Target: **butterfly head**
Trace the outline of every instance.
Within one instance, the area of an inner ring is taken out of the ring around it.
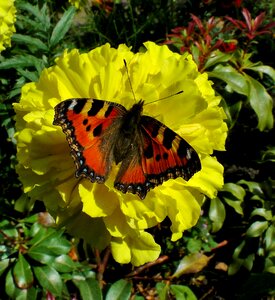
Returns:
[[[141,116],[143,112],[144,101],[142,100],[141,100],[136,103],[128,110],[124,120],[124,124],[128,127],[135,126],[140,123]]]

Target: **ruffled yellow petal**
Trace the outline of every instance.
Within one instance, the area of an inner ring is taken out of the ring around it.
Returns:
[[[113,237],[125,238],[126,237],[130,234],[134,233],[135,231],[134,229],[130,227],[127,221],[127,216],[124,215],[119,206],[113,211],[113,214],[104,218],[104,221],[108,230]]]
[[[174,241],[178,238],[175,238],[176,234],[180,233],[178,239],[182,236],[183,231],[190,228],[195,225],[200,215],[200,207],[205,196],[196,189],[186,187],[188,186],[179,178],[175,180],[170,180],[166,182],[159,188],[160,192],[159,194],[161,199],[165,202],[167,211],[167,215],[172,223],[171,227],[172,235],[172,240]]]
[[[167,211],[166,204],[158,196],[159,193],[156,193],[155,190],[152,190],[143,201],[141,201],[133,195],[126,195],[121,203],[121,209],[124,214],[127,218],[127,221],[130,226],[135,229],[144,229],[152,227],[161,222],[167,215]]]
[[[211,198],[212,198],[216,197],[217,193],[217,191],[221,189],[224,183],[223,176],[223,166],[219,163],[215,157],[207,156],[201,160],[202,166],[202,170],[194,175],[187,183],[187,186],[193,187],[200,190],[201,192]]]
[[[16,19],[16,9],[14,5],[14,0],[4,0],[0,2],[0,53],[6,48],[11,46],[11,37],[14,32],[15,32],[15,28],[14,24]]]
[[[120,263],[132,263],[135,267],[154,260],[158,258],[161,250],[159,245],[155,243],[153,237],[148,233],[143,231],[138,234],[133,234],[128,236],[124,239],[120,238],[113,238],[111,242],[111,248],[113,256],[116,261]]]
[[[81,180],[81,184],[79,184],[79,192],[81,199],[83,203],[83,212],[84,212],[92,217],[103,217],[111,215],[115,209],[119,204],[117,199],[115,197],[114,192],[110,191],[106,185],[93,184],[87,180]]]
[[[110,244],[113,257],[117,262],[123,264],[127,264],[131,262],[131,250],[126,241],[126,240],[119,238],[113,238]]]

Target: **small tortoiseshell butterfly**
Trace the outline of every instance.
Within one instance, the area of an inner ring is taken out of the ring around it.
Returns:
[[[114,187],[124,193],[129,192],[137,195],[143,200],[146,196],[147,192],[168,179],[182,177],[186,180],[190,179],[193,175],[201,169],[199,157],[193,148],[183,139],[173,131],[157,120],[149,116],[142,115],[144,101],[140,100],[128,110],[120,104],[107,101],[89,98],[80,98],[78,99],[69,99],[62,102],[55,107],[54,125],[60,125],[65,133],[77,168],[76,177],[83,176],[88,178],[93,182],[104,183],[108,176],[113,162],[117,164],[121,162],[120,168],[115,180]]]

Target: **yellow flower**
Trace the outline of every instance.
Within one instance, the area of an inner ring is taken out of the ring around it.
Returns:
[[[69,0],[69,3],[74,6],[78,9],[83,6],[83,2],[82,4],[83,1],[79,0]]]
[[[15,15],[16,13],[16,9],[14,5],[14,0],[7,0],[3,1],[0,1],[0,52],[11,45],[11,37],[13,33],[15,30],[14,24],[16,19]]]
[[[43,200],[51,214],[55,216],[58,223],[65,225],[72,234],[85,238],[96,247],[102,249],[110,244],[113,256],[119,262],[140,265],[157,258],[160,253],[160,247],[146,230],[160,223],[167,217],[171,220],[172,241],[181,238],[183,231],[195,225],[200,215],[200,208],[205,196],[213,198],[223,184],[223,166],[212,156],[213,150],[223,150],[227,133],[227,127],[224,121],[225,115],[222,109],[218,106],[220,98],[216,96],[206,75],[198,72],[197,67],[189,54],[181,55],[172,52],[165,46],[158,46],[151,42],[145,43],[146,51],[134,54],[127,46],[121,44],[117,49],[111,48],[109,44],[96,48],[88,53],[81,54],[76,50],[65,52],[56,61],[56,65],[43,71],[38,82],[28,83],[23,87],[20,102],[14,105],[16,112],[18,163],[17,170],[25,191],[32,200]],[[145,99],[145,104],[182,90],[182,94],[144,106],[144,114],[156,118],[178,133],[195,148],[200,157],[202,168],[187,182],[180,178],[169,180],[149,192],[144,200],[133,194],[122,194],[113,188],[114,171],[105,184],[95,184],[84,178],[75,179],[75,168],[65,136],[60,127],[52,125],[54,117],[54,107],[63,100],[71,98],[84,98],[89,97],[117,102],[129,109],[134,103],[123,60],[126,60],[136,99]]]

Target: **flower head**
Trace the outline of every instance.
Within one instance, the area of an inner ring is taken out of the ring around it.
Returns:
[[[1,1],[0,6],[0,52],[11,45],[11,37],[15,29],[14,25],[16,17],[15,18],[16,9],[14,5],[14,0],[7,0],[5,1]]]
[[[71,233],[84,238],[98,248],[103,248],[110,244],[113,256],[118,262],[139,265],[157,258],[161,249],[146,229],[156,225],[168,217],[171,221],[172,241],[178,240],[182,236],[182,232],[196,224],[200,214],[200,208],[205,196],[214,197],[223,184],[223,168],[211,154],[216,150],[224,150],[227,127],[224,121],[225,113],[219,106],[220,98],[215,95],[206,74],[199,73],[196,65],[189,54],[180,55],[170,51],[167,46],[158,46],[151,42],[145,43],[146,51],[134,54],[127,46],[121,44],[117,49],[111,48],[109,44],[96,48],[88,53],[81,54],[76,50],[65,52],[56,61],[56,65],[43,71],[38,82],[28,83],[22,89],[22,95],[19,103],[14,105],[16,111],[18,163],[17,170],[25,190],[32,200],[41,199],[59,223],[65,224]],[[137,195],[119,193],[113,186],[115,168],[105,184],[95,184],[84,178],[75,179],[75,168],[65,136],[59,126],[52,125],[54,117],[54,107],[63,100],[71,98],[96,98],[120,103],[128,109],[134,104],[134,100],[123,61],[126,60],[132,85],[136,99],[145,99],[145,104],[183,90],[182,94],[144,106],[144,114],[157,118],[184,138],[196,150],[200,157],[202,169],[187,182],[180,178],[169,180],[149,192],[143,201]]]
[[[79,0],[69,0],[69,3],[74,6],[78,9],[81,7],[81,1]]]

